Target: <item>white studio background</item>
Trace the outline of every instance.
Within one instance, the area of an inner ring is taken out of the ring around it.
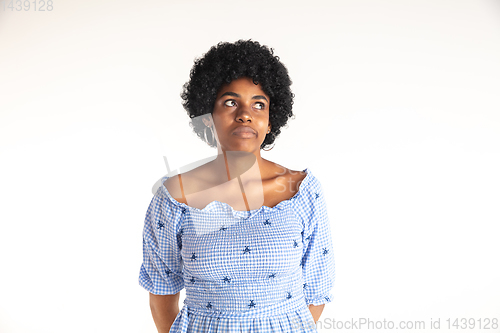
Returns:
[[[309,167],[323,184],[335,244],[336,270],[335,300],[326,306],[318,325],[320,333],[334,331],[327,323],[367,319],[374,321],[425,321],[425,329],[413,331],[432,331],[429,321],[440,319],[440,330],[447,330],[446,318],[475,318],[475,328],[466,332],[500,331],[478,329],[478,319],[500,319],[499,223],[500,219],[500,2],[493,0],[391,0],[282,1],[82,1],[54,0],[51,11],[9,8],[0,10],[0,333],[156,332],[145,291],[137,284],[142,257],[142,227],[154,183],[168,172],[162,156],[166,156],[172,170],[216,154],[193,134],[179,96],[194,60],[218,42],[251,38],[272,47],[289,70],[296,98],[293,118],[270,152],[263,152],[263,157],[297,171]]]

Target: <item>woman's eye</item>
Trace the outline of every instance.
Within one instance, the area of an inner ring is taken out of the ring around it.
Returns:
[[[255,104],[260,105],[260,108],[258,109],[264,109],[265,108],[265,104],[260,102],[259,102]]]
[[[234,104],[232,105],[229,104],[231,103],[235,103],[235,101],[233,100],[227,100],[224,104],[227,106],[234,106]]]

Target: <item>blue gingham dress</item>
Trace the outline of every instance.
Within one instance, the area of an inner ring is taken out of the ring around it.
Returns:
[[[300,184],[299,189],[292,198],[283,201],[271,208],[266,206],[250,211],[236,211],[227,203],[213,201],[201,210],[175,200],[163,184],[168,176],[162,178],[161,183],[148,208],[143,231],[143,262],[140,268],[139,284],[148,291],[157,295],[176,294],[185,287],[186,296],[183,306],[169,330],[175,333],[202,332],[206,333],[237,332],[317,332],[308,304],[319,305],[331,302],[333,298],[331,291],[335,277],[335,269],[330,225],[321,184],[307,167],[307,175]]]

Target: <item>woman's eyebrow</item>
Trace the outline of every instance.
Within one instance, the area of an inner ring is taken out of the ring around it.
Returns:
[[[219,98],[223,98],[221,97],[228,95],[226,96],[231,96],[240,98],[241,96],[239,94],[232,92],[226,92],[219,97]],[[269,103],[268,99],[265,96],[261,95],[256,95],[251,98],[253,99],[263,99],[265,100]]]

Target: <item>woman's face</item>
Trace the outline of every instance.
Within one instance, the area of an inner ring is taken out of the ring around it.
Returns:
[[[270,99],[268,95],[263,92],[260,85],[255,85],[250,77],[242,77],[224,85],[219,90],[217,94],[212,115],[220,145],[223,150],[232,151],[240,151],[253,152],[260,151],[260,147],[264,140],[267,133],[270,129],[269,116],[269,107]],[[253,129],[252,133],[236,131],[243,125],[247,126]]]

